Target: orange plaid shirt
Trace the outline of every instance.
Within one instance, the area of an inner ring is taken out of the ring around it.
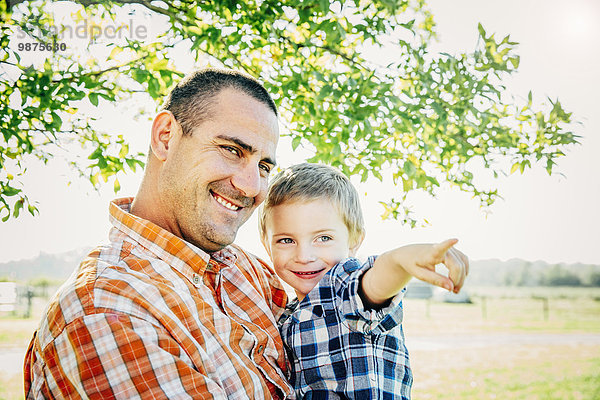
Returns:
[[[231,246],[210,255],[150,222],[128,213],[132,198],[114,200],[110,205],[110,244],[93,250],[52,299],[27,351],[24,368],[26,399],[53,398],[95,398],[242,399],[293,398],[293,391],[285,379],[286,363],[284,348],[276,323],[287,301],[286,294],[271,268],[235,246]]]

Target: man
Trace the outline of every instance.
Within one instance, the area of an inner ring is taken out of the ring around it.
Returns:
[[[192,75],[174,89],[152,124],[150,152],[142,183],[135,199],[117,199],[110,204],[110,244],[93,250],[50,302],[46,314],[33,338],[25,358],[25,393],[27,398],[217,398],[293,398],[291,389],[285,378],[286,367],[283,345],[275,322],[288,300],[272,269],[237,247],[231,246],[238,229],[265,198],[270,170],[274,167],[278,137],[277,110],[266,90],[255,80],[238,73],[205,69]]]

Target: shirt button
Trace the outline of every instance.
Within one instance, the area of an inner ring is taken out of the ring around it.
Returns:
[[[262,353],[262,352],[264,348],[264,346],[263,345],[259,345],[258,350],[257,348],[257,352],[258,354]]]
[[[374,382],[376,381],[376,377],[372,375],[371,377],[370,375],[370,379],[373,383]]]
[[[194,273],[192,277],[192,281],[194,285],[198,285],[200,282],[201,281],[200,276],[199,274]]]

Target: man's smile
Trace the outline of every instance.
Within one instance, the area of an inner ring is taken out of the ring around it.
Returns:
[[[220,195],[216,193],[211,190],[210,192],[214,199],[220,204],[229,210],[234,211],[238,211],[244,207],[240,206],[239,206],[226,199]]]

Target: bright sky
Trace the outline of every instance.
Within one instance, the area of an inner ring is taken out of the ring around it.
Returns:
[[[522,58],[519,72],[507,85],[514,95],[525,97],[530,88],[540,102],[546,96],[557,99],[584,124],[574,128],[582,137],[582,145],[576,147],[558,162],[557,172],[563,174],[549,177],[541,166],[522,175],[517,173],[494,182],[504,199],[497,202],[486,217],[476,201],[457,190],[445,189],[436,199],[419,195],[413,196],[414,212],[430,221],[430,226],[412,230],[392,221],[381,222],[378,201],[392,195],[391,188],[376,181],[360,185],[367,222],[367,237],[360,254],[373,254],[409,242],[436,241],[455,236],[460,239],[459,247],[473,259],[501,258],[506,259],[517,257],[533,261],[600,263],[600,187],[598,155],[600,148],[600,117],[598,97],[600,86],[600,3],[593,0],[573,0],[569,2],[554,0],[518,1],[437,0],[428,2],[434,13],[440,41],[432,50],[454,53],[475,48],[477,37],[477,23],[481,21],[487,32],[495,32],[500,38],[510,33],[511,39],[520,43],[518,51]],[[24,182],[31,198],[39,201],[40,216],[32,217],[27,214],[15,221],[0,224],[0,262],[34,257],[40,252],[57,253],[106,241],[109,226],[107,216],[108,201],[115,197],[110,186],[98,193],[90,189],[90,185],[78,180],[66,186],[72,174],[62,162],[54,161],[43,167],[32,162]],[[103,125],[126,134],[141,152],[146,150],[150,124],[143,117],[137,121],[128,116],[136,111],[107,107],[96,113]],[[239,232],[237,243],[260,256],[266,256],[256,235],[256,220],[254,216]],[[278,158],[283,166],[302,161],[302,153],[292,153],[288,141],[280,142]],[[120,179],[122,188],[119,196],[135,195],[141,176],[139,172]]]

